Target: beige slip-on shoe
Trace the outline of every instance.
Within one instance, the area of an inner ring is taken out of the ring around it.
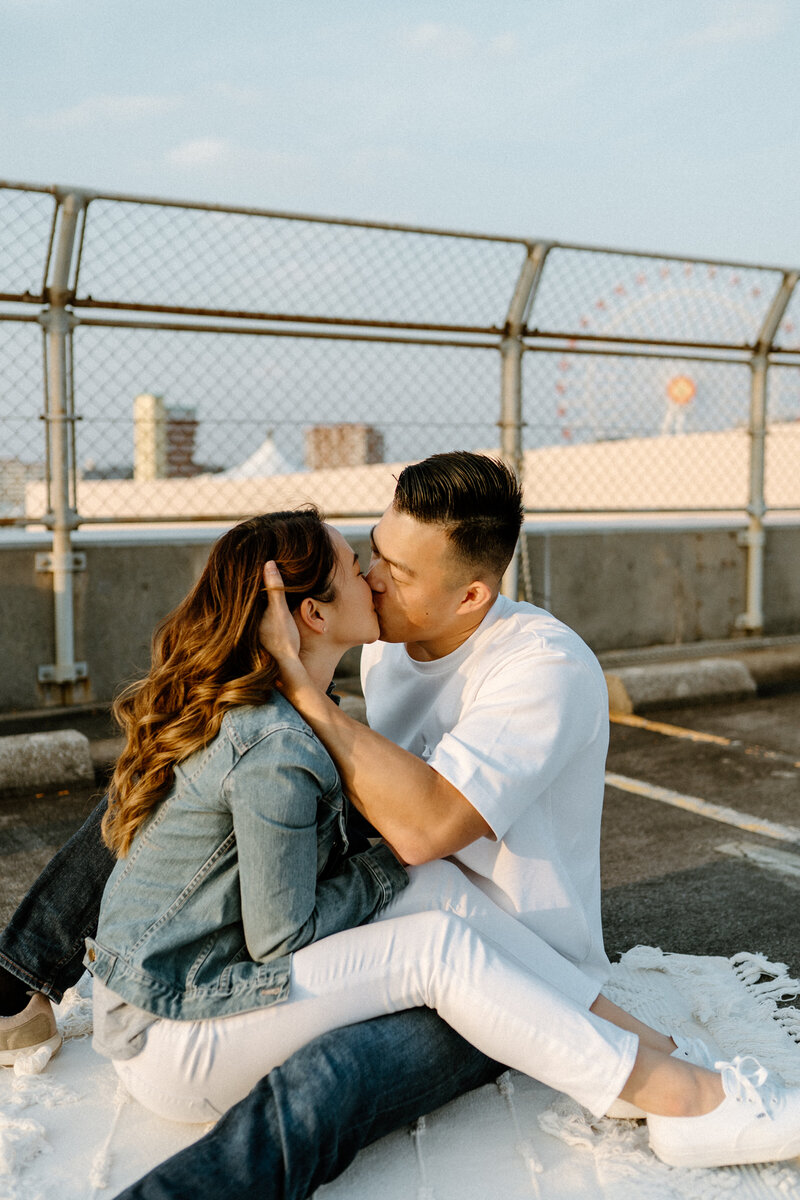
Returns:
[[[50,1000],[41,993],[33,993],[28,1004],[20,1013],[10,1016],[0,1017],[0,1066],[13,1066],[18,1059],[30,1055],[42,1047],[46,1047],[55,1055],[63,1042],[58,1032]]]

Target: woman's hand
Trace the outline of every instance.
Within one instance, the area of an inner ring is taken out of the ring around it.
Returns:
[[[265,587],[268,593],[268,603],[259,628],[259,639],[264,647],[277,663],[282,675],[299,664],[300,638],[299,631],[286,602],[284,585],[279,571],[274,561],[268,561],[264,567],[263,576]]]

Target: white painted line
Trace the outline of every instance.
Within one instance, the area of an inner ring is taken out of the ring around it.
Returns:
[[[759,817],[709,802],[697,797],[686,795],[642,781],[607,772],[605,778],[608,785],[625,791],[677,807],[703,817],[737,827],[749,832],[785,842],[800,843],[800,828],[778,824]]]
[[[717,850],[721,853],[735,857],[744,858],[768,870],[795,877],[800,878],[800,857],[796,854],[755,843],[728,843],[717,846]]]

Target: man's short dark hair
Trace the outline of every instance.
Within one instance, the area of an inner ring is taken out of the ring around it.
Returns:
[[[443,526],[457,560],[475,574],[501,578],[513,555],[521,526],[523,513],[521,488],[515,475],[501,460],[467,451],[453,451],[434,455],[418,463],[407,466],[398,478],[392,507],[422,522]]]

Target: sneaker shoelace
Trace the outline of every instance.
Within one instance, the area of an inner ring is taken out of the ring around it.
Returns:
[[[767,1069],[752,1055],[735,1057],[730,1063],[720,1062],[715,1065],[721,1071],[723,1086],[727,1095],[738,1101],[748,1102],[755,1105],[760,1115],[772,1117],[778,1100],[777,1088]]]

